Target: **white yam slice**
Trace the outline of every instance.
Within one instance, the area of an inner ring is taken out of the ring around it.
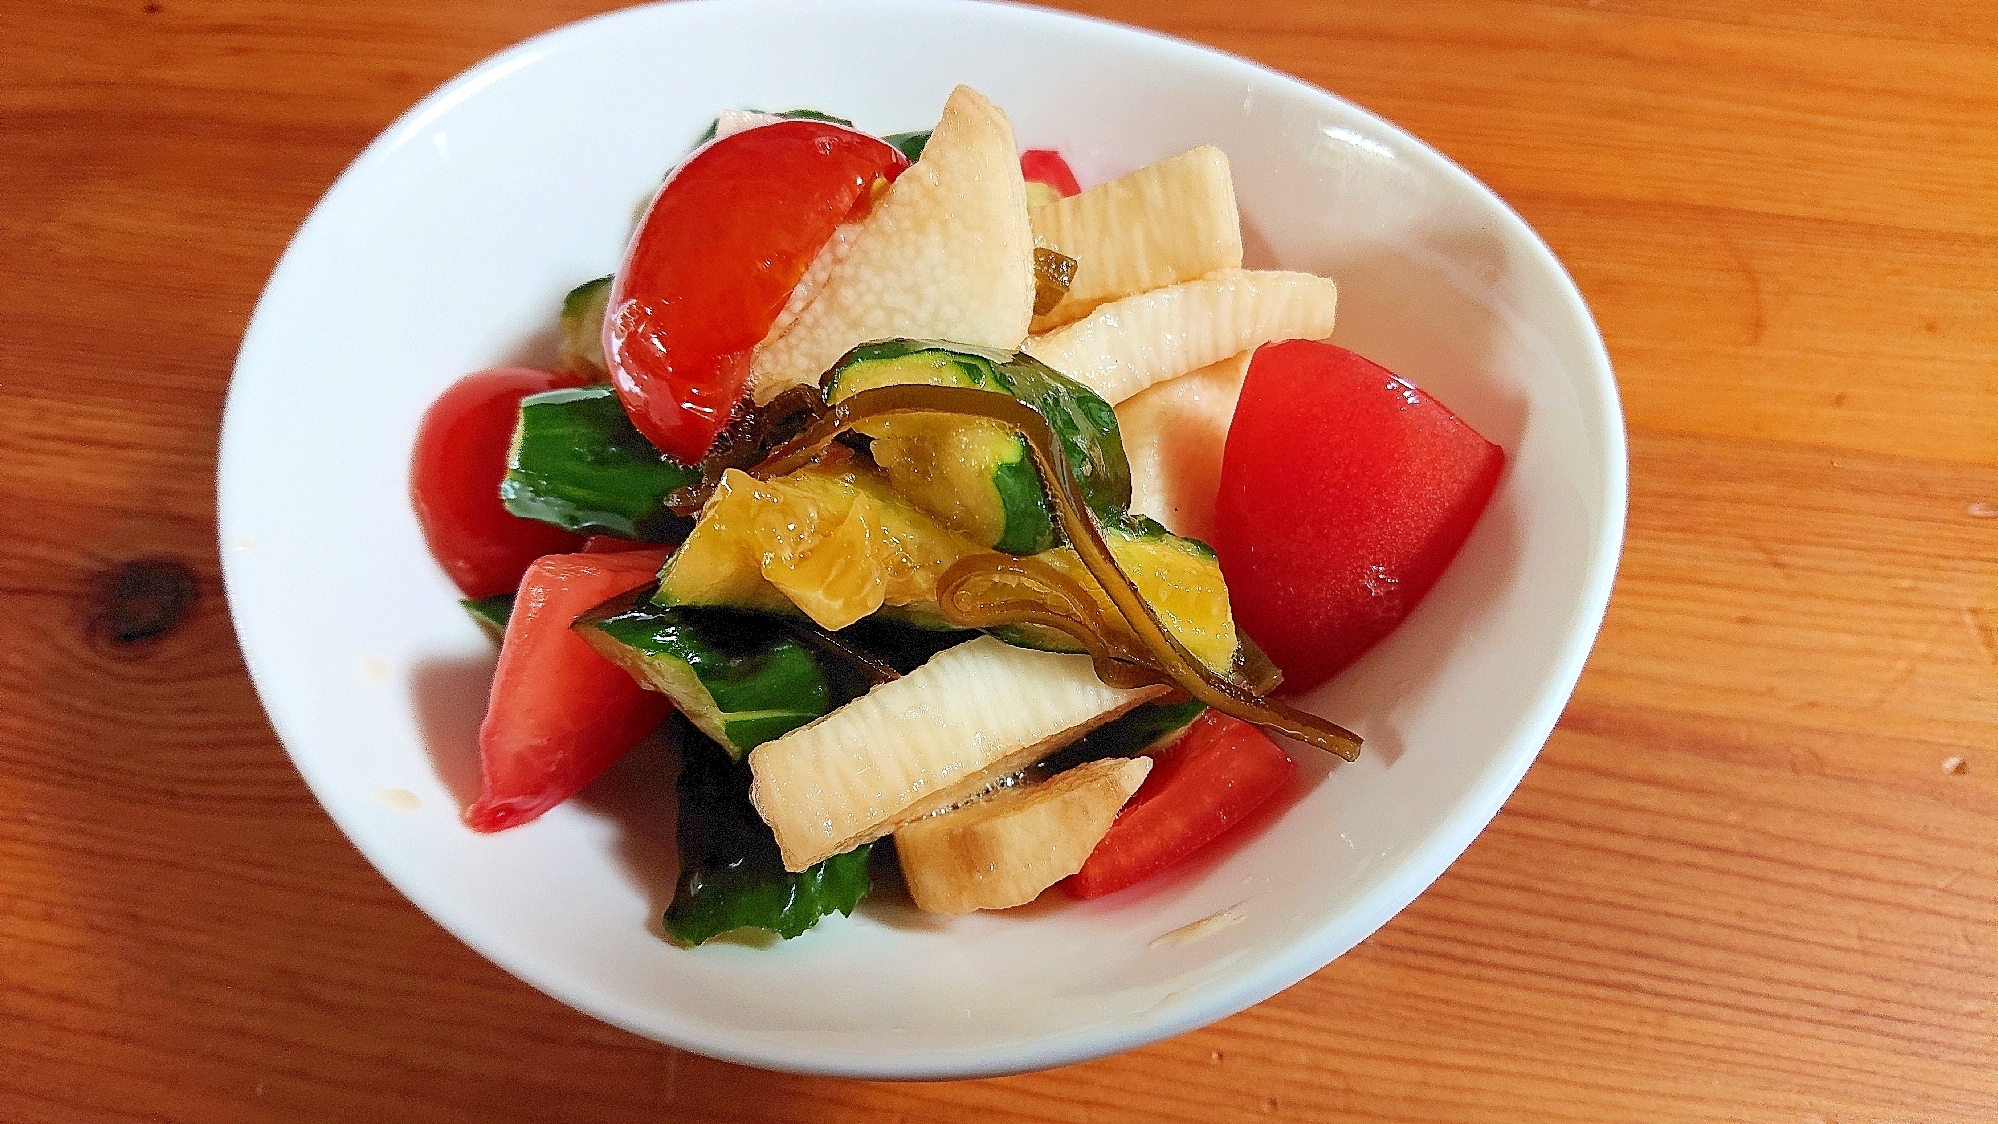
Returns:
[[[1076,259],[1077,267],[1068,295],[1050,312],[1034,319],[1032,330],[1038,334],[1080,318],[1105,302],[1242,266],[1243,252],[1239,215],[1227,158],[1218,147],[1201,146],[1181,155],[1156,162],[1120,178],[1029,212],[1036,242]]]
[[[1323,340],[1333,332],[1337,288],[1330,279],[1294,272],[1228,271],[1213,276],[1129,297],[1103,305],[1084,319],[1045,335],[1030,338],[1024,350],[1056,370],[1086,385],[1114,405],[1149,387],[1267,343],[1293,339]]]
[[[1153,386],[1125,400],[1115,408],[1134,486],[1130,511],[1156,520],[1176,535],[1212,542],[1213,516],[1228,429],[1254,351],[1247,352]]]
[[[825,245],[821,248],[793,290],[765,338],[774,339],[785,334],[810,303],[816,299],[840,264],[846,258],[864,225],[860,222],[847,222],[837,226]]]
[[[1150,758],[1099,759],[1073,768],[1044,783],[1003,789],[948,812],[908,823],[895,832],[896,851],[905,882],[917,906],[932,913],[961,914],[980,909],[1005,909],[1031,902],[1056,882],[1078,872],[1153,766]]]
[[[940,339],[1007,350],[1018,348],[1031,320],[1034,284],[1025,188],[1011,127],[1004,115],[979,93],[962,85],[953,91],[920,160],[904,171],[878,201],[815,294],[775,333],[760,343],[752,360],[751,386],[755,400],[764,403],[791,386],[812,383],[844,353],[861,343],[899,337]]]
[[[751,753],[751,801],[775,834],[786,868],[794,872],[887,834],[906,822],[963,801],[1087,731],[1166,690],[1158,686],[1129,690],[1108,687],[1096,677],[1089,656],[1018,649],[990,637],[980,637],[939,654],[907,676],[887,683],[817,721],[758,747]]]
[[[714,139],[722,139],[748,130],[766,125],[780,123],[788,119],[781,115],[752,110],[734,109],[723,109],[714,123]]]

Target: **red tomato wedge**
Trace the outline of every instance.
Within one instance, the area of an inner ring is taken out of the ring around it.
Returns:
[[[487,713],[480,730],[481,793],[464,818],[476,831],[491,832],[529,822],[582,788],[661,723],[673,709],[666,696],[640,688],[631,676],[593,651],[570,627],[577,616],[610,598],[653,581],[668,551],[656,547],[615,553],[551,555],[537,560],[524,575],[506,630]]]
[[[1116,892],[1172,867],[1219,837],[1281,790],[1294,774],[1295,764],[1288,754],[1253,725],[1209,709],[1178,740],[1154,757],[1154,768],[1079,871],[1061,884],[1074,897],[1089,899]]]
[[[1298,341],[1262,347],[1251,361],[1226,441],[1215,512],[1214,543],[1238,626],[1253,638],[1285,673],[1286,690],[1308,690],[1343,669],[1396,627],[1424,596],[1463,544],[1493,494],[1504,464],[1504,453],[1427,394],[1351,351],[1321,343]]]
[[[502,368],[469,375],[448,388],[427,410],[420,424],[411,466],[411,500],[432,556],[469,599],[514,592],[525,569],[539,556],[574,550],[583,539],[551,525],[514,516],[501,504],[499,490],[522,398],[543,391],[579,385],[581,380],[570,374],[526,368]]]
[[[673,172],[651,205],[611,286],[602,346],[612,382],[635,426],[662,451],[688,465],[700,462],[743,394],[753,347],[763,339],[818,251],[880,179],[893,180],[908,163],[898,150],[877,139],[828,123],[796,119],[758,127],[711,142]]]
[[[1075,196],[1081,190],[1072,170],[1058,151],[1046,149],[1030,149],[1021,154],[1021,168],[1024,179],[1043,183],[1064,197]]]

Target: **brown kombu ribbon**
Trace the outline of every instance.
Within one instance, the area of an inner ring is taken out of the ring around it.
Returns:
[[[1065,536],[1143,651],[1133,650],[1102,617],[1094,598],[1066,575],[1041,562],[1004,555],[975,555],[960,560],[947,571],[939,587],[940,610],[956,625],[983,628],[1022,623],[1056,629],[1087,647],[1106,684],[1127,687],[1165,682],[1224,713],[1355,761],[1362,739],[1337,724],[1265,697],[1279,675],[1245,636],[1237,674],[1223,677],[1205,666],[1172,635],[1113,556],[1101,530],[1083,500],[1053,428],[1037,410],[1007,394],[973,388],[920,385],[897,385],[862,391],[845,398],[748,471],[764,480],[805,466],[843,433],[864,421],[898,414],[941,413],[994,420],[1017,430],[1026,441]],[[1038,596],[985,600],[972,595],[981,579],[990,593],[999,583],[1036,590]]]

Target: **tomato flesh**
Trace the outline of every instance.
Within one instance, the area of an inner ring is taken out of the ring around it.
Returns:
[[[577,616],[608,599],[653,581],[668,551],[657,547],[612,553],[551,555],[537,560],[525,573],[507,626],[486,715],[480,730],[481,791],[464,818],[472,828],[486,833],[526,823],[576,793],[660,724],[673,708],[666,696],[641,688],[630,675],[595,652],[570,627]]]
[[[1075,196],[1081,190],[1075,176],[1066,161],[1057,151],[1048,149],[1030,149],[1021,154],[1021,168],[1024,179],[1042,183],[1052,188],[1063,197]]]
[[[1263,347],[1252,360],[1227,436],[1215,509],[1214,543],[1238,625],[1284,670],[1286,690],[1310,689],[1356,660],[1411,612],[1462,546],[1493,493],[1504,465],[1504,453],[1430,396],[1351,351],[1321,343],[1297,341]]]
[[[604,353],[613,385],[635,426],[660,449],[685,464],[697,464],[727,423],[747,381],[752,349],[763,339],[816,254],[879,179],[893,180],[908,161],[883,141],[834,125],[805,119],[760,126],[718,140],[697,151],[665,183],[644,218],[612,286],[604,328]]]
[[[521,399],[531,394],[580,384],[578,377],[565,373],[525,368],[502,368],[471,374],[451,386],[427,410],[420,424],[411,466],[411,500],[431,554],[467,598],[482,598],[515,591],[523,572],[538,556],[575,550],[582,539],[549,524],[517,517],[508,512],[498,496]]]
[[[1089,899],[1116,892],[1175,866],[1232,828],[1288,784],[1296,767],[1290,756],[1253,725],[1211,710],[1203,712],[1180,738],[1154,757],[1154,768],[1078,872],[1063,882],[1064,889],[1074,897]]]

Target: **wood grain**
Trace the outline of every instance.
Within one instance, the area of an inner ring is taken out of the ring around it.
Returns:
[[[596,4],[136,2],[17,6],[0,23],[0,610],[0,1121],[346,1120],[1681,1121],[1974,1121],[1998,1118],[1998,494],[1998,12],[1989,4],[1422,1],[1392,6],[1100,0],[1063,5],[1236,51],[1350,97],[1432,142],[1509,199],[1566,261],[1605,329],[1632,428],[1630,537],[1602,638],[1561,725],[1505,811],[1428,893],[1355,951],[1275,999],[1200,1032],[1093,1064],[1003,1080],[900,1086],[759,1074],[647,1043],[573,1013],[499,972],[414,911],[361,860],[310,798],[267,727],[237,653],[218,583],[213,457],[228,369],[255,296],[293,228],[350,158],[414,99],[479,58]],[[144,559],[175,559],[194,576],[196,599],[164,635],[121,642],[104,613],[120,572]]]

